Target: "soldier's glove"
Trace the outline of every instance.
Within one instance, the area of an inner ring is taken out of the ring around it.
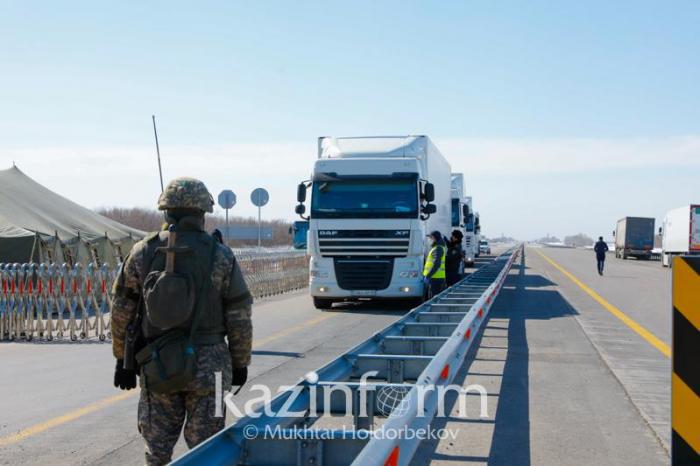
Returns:
[[[114,377],[114,386],[123,390],[128,390],[132,389],[136,387],[136,374],[135,370],[128,370],[123,368],[123,359],[118,359],[116,365]]]
[[[247,380],[248,373],[247,366],[242,368],[233,368],[232,375],[232,386],[237,386],[239,387],[234,394],[234,395],[238,394]]]

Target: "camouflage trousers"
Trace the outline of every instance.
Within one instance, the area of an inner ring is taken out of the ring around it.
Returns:
[[[198,368],[196,379],[189,384],[186,390],[171,394],[160,394],[145,390],[141,391],[138,409],[138,429],[144,439],[146,448],[145,457],[147,465],[151,466],[168,464],[171,460],[173,449],[179,438],[184,426],[184,437],[188,447],[192,448],[225,427],[225,407],[222,399],[217,400],[215,390],[215,372],[222,372],[222,393],[231,388],[231,366],[230,355],[225,344],[198,347],[197,354]],[[220,406],[220,417],[216,416],[217,406]]]

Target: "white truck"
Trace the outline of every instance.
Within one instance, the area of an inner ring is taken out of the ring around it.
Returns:
[[[467,198],[464,195],[465,188],[464,177],[462,173],[453,173],[451,176],[451,222],[452,230],[459,230],[463,236],[462,245],[465,252],[465,261],[460,263],[459,274],[464,273],[464,268],[465,262],[469,262],[466,253],[466,244],[465,239],[467,236],[466,227],[470,212],[469,205],[465,202]],[[473,255],[470,262],[473,264]]]
[[[468,208],[468,214],[465,219],[465,259],[466,265],[470,266],[470,267],[474,265],[475,258],[478,257],[479,251],[479,245],[476,233],[475,232],[475,215],[473,210],[472,197],[468,196],[464,198],[464,203]]]
[[[318,159],[315,163],[311,179],[301,183],[298,188],[296,213],[309,220],[308,251],[310,257],[310,293],[317,308],[329,308],[334,302],[374,298],[381,299],[418,301],[424,296],[422,271],[429,244],[426,235],[435,230],[448,234],[451,223],[450,165],[427,136],[387,136],[383,137],[322,137],[318,139]],[[306,218],[306,193],[311,189],[310,212]]]
[[[672,262],[673,256],[685,254],[700,254],[700,204],[694,204],[681,207],[668,211],[664,218],[660,231],[662,236],[661,257],[661,262],[663,267],[671,266]]]
[[[480,247],[479,247],[481,240],[481,234],[480,215],[477,211],[474,214],[474,233],[475,249],[476,251],[475,256],[478,257],[480,256]]]

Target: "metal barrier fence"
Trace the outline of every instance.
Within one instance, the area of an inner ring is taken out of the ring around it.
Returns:
[[[420,436],[400,435],[401,431],[417,433],[428,428],[438,409],[440,388],[447,388],[455,377],[502,286],[514,261],[523,249],[522,245],[502,255],[434,298],[411,311],[404,317],[288,389],[173,462],[177,465],[310,465],[375,465],[396,466],[409,464],[421,441]],[[343,423],[343,418],[353,426],[317,428],[330,422]]]
[[[0,264],[0,340],[9,340],[42,338],[48,340],[67,338],[73,341],[89,338],[104,340],[110,337],[110,304],[109,294],[118,269],[105,266],[99,267],[89,264],[85,267],[79,264],[73,267],[41,264]],[[251,292],[256,299],[303,288],[308,285],[308,262],[304,252],[295,251],[273,252],[254,252],[245,250],[237,252],[237,258]]]

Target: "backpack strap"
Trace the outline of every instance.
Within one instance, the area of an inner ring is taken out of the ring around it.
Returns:
[[[197,295],[197,302],[195,308],[194,315],[191,327],[190,326],[189,341],[190,345],[192,345],[195,336],[203,314],[203,309],[207,300],[204,299],[204,290],[210,289],[212,285],[211,276],[213,272],[217,248],[217,241],[212,237],[210,237],[211,243],[211,248],[209,261],[204,278],[201,283]]]

